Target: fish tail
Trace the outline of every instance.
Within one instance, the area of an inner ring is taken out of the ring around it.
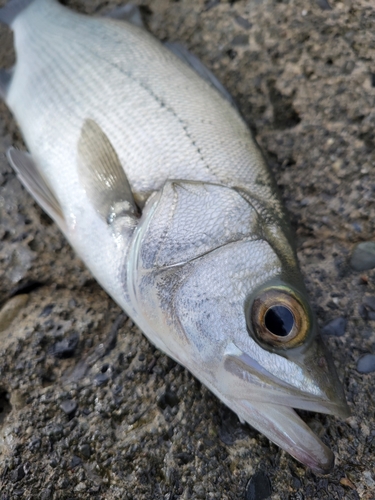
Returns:
[[[0,22],[9,26],[13,23],[14,19],[27,7],[34,1],[32,0],[9,0],[4,7],[0,9]]]

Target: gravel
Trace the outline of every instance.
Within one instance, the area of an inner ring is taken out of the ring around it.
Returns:
[[[233,95],[270,164],[295,229],[298,256],[319,326],[326,325],[334,318],[347,318],[345,334],[324,337],[344,384],[352,415],[345,421],[330,416],[301,412],[303,418],[320,431],[320,436],[336,453],[336,466],[326,478],[312,473],[247,425],[243,424],[188,372],[152,346],[130,320],[117,323],[121,311],[92,278],[53,223],[32,201],[7,165],[3,154],[10,143],[22,148],[21,135],[9,111],[0,101],[0,306],[18,293],[29,295],[21,307],[11,307],[13,317],[0,335],[0,391],[7,405],[5,418],[0,421],[0,490],[3,498],[40,499],[168,499],[245,499],[255,475],[261,470],[272,485],[271,499],[371,499],[375,497],[374,444],[373,373],[359,373],[357,363],[361,356],[374,350],[375,335],[371,304],[364,299],[375,296],[375,268],[352,269],[352,255],[375,235],[375,130],[374,41],[375,7],[368,0],[349,1],[266,0],[262,2],[142,0],[149,29],[162,40],[181,41],[209,67]],[[14,55],[10,31],[0,24],[0,67],[11,66]],[[81,12],[98,13],[116,2],[67,1]],[[67,400],[78,403],[74,413],[65,412],[61,407]]]

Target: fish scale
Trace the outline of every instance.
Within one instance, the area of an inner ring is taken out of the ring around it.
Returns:
[[[16,62],[12,77],[0,75],[1,94],[17,120],[30,154],[10,149],[7,155],[20,180],[61,229],[98,281],[155,345],[184,366],[243,419],[313,470],[326,473],[333,465],[333,454],[295,413],[294,408],[348,416],[348,408],[333,363],[319,336],[317,322],[310,306],[296,257],[294,240],[275,185],[263,157],[240,114],[209,72],[186,51],[181,59],[144,30],[128,23],[79,15],[51,0],[36,0],[17,14],[11,24],[15,34]],[[7,19],[7,7],[0,11],[0,19]]]
[[[126,31],[114,21],[108,20],[103,23],[95,19],[86,19],[87,27],[75,19],[75,15],[59,6],[38,2],[39,8],[32,6],[34,14],[16,19],[15,30],[26,31],[21,44],[29,48],[24,58],[19,59],[8,101],[22,127],[23,110],[17,108],[25,105],[11,96],[21,94],[31,103],[36,101],[35,110],[30,109],[30,119],[34,120],[53,104],[58,112],[63,109],[70,110],[69,118],[83,121],[86,107],[103,127],[127,169],[127,175],[135,191],[151,191],[170,178],[184,178],[187,167],[191,180],[216,181],[247,187],[265,167],[246,126],[230,105],[213,92],[205,82],[171,53],[166,53],[153,38],[146,35],[137,27],[129,27]],[[34,72],[32,80],[27,84],[29,76],[25,70],[36,53],[40,59],[38,71],[52,74],[48,78],[49,85],[36,100],[26,94],[25,87],[32,91],[39,78],[38,72]],[[102,47],[108,39],[114,45],[113,58],[109,61]],[[62,94],[58,91],[65,79],[71,79],[71,91]],[[197,122],[193,117],[203,113],[211,117],[210,124]],[[124,147],[124,135],[135,123],[137,132],[126,138],[132,142]],[[115,113],[122,116],[123,126],[118,127],[119,120],[110,120]],[[61,126],[55,131],[56,139],[64,125],[62,116],[57,123]],[[58,71],[54,71],[51,63],[56,56],[59,60]],[[100,62],[94,69],[91,63],[93,56]],[[144,165],[148,165],[148,177],[143,174]],[[137,149],[140,143],[144,149],[140,155]],[[268,190],[268,196],[273,199],[275,195]],[[266,189],[262,189],[260,194],[264,198]],[[18,73],[23,81],[18,85]],[[93,39],[91,34],[94,30],[97,36]],[[214,140],[215,136],[221,138],[220,142]],[[134,59],[138,61],[135,71]],[[113,82],[110,89],[108,81]],[[159,107],[166,111],[162,114]],[[75,36],[71,35],[73,27]]]

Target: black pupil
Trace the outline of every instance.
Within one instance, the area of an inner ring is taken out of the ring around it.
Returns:
[[[278,306],[274,306],[268,309],[265,316],[265,325],[268,330],[273,334],[282,337],[288,336],[293,327],[294,323],[294,319],[293,315],[290,310],[286,307],[279,305]]]

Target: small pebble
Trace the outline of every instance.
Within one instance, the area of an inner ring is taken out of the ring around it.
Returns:
[[[55,357],[64,359],[69,358],[73,356],[78,344],[79,338],[78,334],[74,332],[71,336],[56,343],[54,345],[52,349]]]
[[[50,304],[46,306],[45,306],[41,313],[40,313],[39,317],[46,317],[50,315],[54,307],[54,304]]]
[[[0,312],[0,332],[8,328],[8,327],[17,316],[22,309],[26,306],[29,299],[29,296],[26,294],[20,294],[22,295],[17,295],[8,300],[3,307]]]
[[[60,404],[60,408],[68,415],[70,415],[74,414],[77,408],[77,403],[73,400],[67,399],[69,400],[65,400]]]
[[[100,386],[108,382],[109,378],[110,378],[108,374],[109,373],[99,373],[95,376],[94,380],[94,384],[98,386]]]
[[[364,298],[363,303],[365,306],[373,311],[375,311],[375,296],[368,296]]]
[[[241,16],[237,16],[235,19],[238,25],[245,29],[249,29],[252,27],[252,23],[250,22],[246,19]]]
[[[366,354],[360,358],[357,363],[357,371],[360,373],[370,373],[375,371],[375,355],[371,354]]]
[[[50,424],[45,427],[44,431],[51,441],[57,441],[61,439],[63,435],[63,428],[61,424]]]
[[[346,326],[347,322],[345,318],[341,317],[338,317],[327,323],[321,330],[323,335],[332,336],[337,336],[335,337],[343,336],[345,333]]]
[[[262,471],[257,471],[252,477],[249,481],[246,488],[245,496],[245,500],[264,500],[270,496],[272,492],[271,482],[267,475]]]
[[[84,444],[80,444],[78,447],[80,453],[83,457],[88,458],[90,457],[92,452],[91,449],[90,445],[89,445],[85,443]]]
[[[16,482],[24,478],[25,476],[25,471],[23,466],[21,463],[13,472],[13,478],[12,476],[13,482]]]
[[[71,460],[70,463],[70,468],[72,468],[72,469],[80,465],[81,465],[82,461],[79,457],[74,455]]]
[[[328,2],[327,0],[316,0],[316,2],[321,9],[324,10],[332,10],[332,8]]]
[[[247,45],[249,42],[249,36],[245,34],[237,34],[233,39],[231,43],[231,45],[238,46]]]
[[[28,446],[28,448],[32,451],[34,451],[40,448],[41,444],[41,440],[38,438],[32,438],[29,443]]]
[[[360,243],[354,247],[350,261],[350,265],[354,270],[359,271],[369,270],[370,269],[375,268],[375,242],[370,241]]]

